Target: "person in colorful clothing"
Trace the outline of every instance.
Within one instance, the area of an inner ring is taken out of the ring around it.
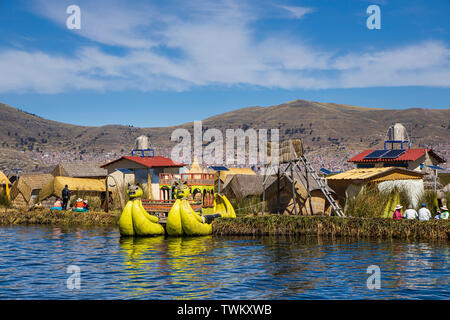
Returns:
[[[442,210],[440,214],[440,219],[448,220],[449,216],[449,212],[447,207],[445,204],[444,206],[440,208]]]
[[[54,204],[52,208],[50,209],[53,210],[57,210],[61,211],[62,209],[63,203],[61,199],[57,198],[57,199]]]
[[[87,211],[88,213],[89,209],[88,200],[84,200],[83,205],[83,207],[86,213]]]
[[[76,205],[74,209],[73,210],[73,211],[78,212],[85,212],[84,204],[83,199],[79,198],[78,198],[76,202]]]
[[[402,218],[402,214],[401,210],[402,206],[398,204],[395,208],[394,210],[393,217],[394,220],[401,220]]]

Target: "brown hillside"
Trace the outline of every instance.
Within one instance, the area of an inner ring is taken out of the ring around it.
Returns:
[[[311,102],[303,100],[296,100],[284,104],[267,107],[249,107],[229,112],[208,118],[203,121],[203,129],[216,128],[222,130],[233,128],[267,128],[280,128],[280,139],[301,137],[309,152],[320,152],[326,155],[340,150],[349,153],[368,147],[381,147],[387,127],[394,122],[402,122],[412,133],[414,146],[431,145],[441,148],[444,156],[449,152],[450,130],[450,109],[421,109],[417,108],[397,110],[359,107],[330,103]],[[177,127],[192,128],[192,122],[175,127],[153,128],[138,128],[130,126],[112,125],[99,127],[79,126],[47,120],[37,116],[0,103],[0,170],[20,166],[30,169],[37,169],[52,165],[62,159],[66,161],[78,160],[100,162],[108,160],[103,155],[111,153],[110,158],[129,152],[133,144],[134,138],[142,134],[150,135],[155,146],[167,152],[174,145],[170,140],[170,133]],[[51,157],[43,159],[44,153],[52,153]]]

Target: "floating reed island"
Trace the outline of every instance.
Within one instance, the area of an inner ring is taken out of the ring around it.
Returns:
[[[444,220],[432,220],[423,222],[416,220],[398,220],[378,218],[362,218],[356,217],[352,218],[301,216],[275,215],[267,215],[263,216],[246,216],[233,219],[220,218],[213,221],[213,235],[308,235],[346,237],[371,238],[420,239],[428,240],[437,239],[446,240],[450,240],[450,221]]]
[[[39,209],[31,211],[23,211],[11,209],[6,211],[0,210],[0,225],[31,225],[35,224],[40,225],[67,225],[100,226],[110,225],[113,226],[117,226],[121,211],[117,211],[106,213],[102,211],[93,211],[83,213],[70,211],[54,211],[47,209]]]
[[[233,219],[225,218],[215,219],[212,224],[212,234],[219,236],[254,236],[277,235],[306,235],[340,237],[398,239],[425,240],[450,240],[450,220],[432,220],[423,222],[416,220],[398,220],[379,218],[348,217],[344,218],[332,216],[301,216],[268,214],[263,216],[239,216]],[[108,226],[117,227],[121,212],[117,211],[107,213],[100,211],[95,211],[84,213],[80,213],[69,211],[51,211],[47,209],[42,209],[30,211],[19,211],[11,209],[6,211],[0,210],[0,225],[44,225],[67,226]]]

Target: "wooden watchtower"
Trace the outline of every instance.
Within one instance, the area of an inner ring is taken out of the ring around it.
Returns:
[[[299,196],[296,191],[296,177],[299,177],[305,184],[307,203],[309,203],[309,212],[314,213],[311,197],[311,182],[313,181],[317,188],[320,189],[326,199],[329,203],[335,214],[341,217],[345,217],[344,213],[333,196],[326,184],[317,174],[307,159],[304,155],[302,139],[291,139],[278,143],[268,143],[267,152],[270,156],[267,160],[263,170],[263,177],[262,211],[264,215],[266,190],[266,185],[269,178],[276,174],[276,182],[277,188],[276,192],[277,198],[277,212],[280,213],[281,206],[280,195],[281,192],[280,179],[287,180],[290,184],[292,192],[293,213],[297,215],[300,211],[298,204]]]

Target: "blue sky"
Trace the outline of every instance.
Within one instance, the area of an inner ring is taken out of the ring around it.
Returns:
[[[172,125],[200,119],[247,106],[268,106],[298,99],[373,107],[398,108],[416,107],[433,108],[449,108],[450,93],[450,23],[448,17],[450,2],[446,0],[423,1],[371,0],[250,1],[246,0],[125,1],[49,0],[23,1],[2,0],[0,7],[0,101],[53,120],[86,125],[121,124],[148,127]],[[81,30],[69,30],[66,26],[66,8],[74,3],[81,8]],[[367,6],[377,4],[381,10],[381,30],[369,30],[366,26]]]

